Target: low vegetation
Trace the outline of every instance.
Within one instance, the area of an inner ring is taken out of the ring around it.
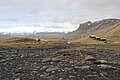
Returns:
[[[0,38],[0,47],[15,47],[19,48],[26,47],[48,47],[61,46],[67,44],[67,41],[62,39],[44,39],[46,40],[43,39],[42,41],[34,40],[36,39],[26,38],[22,38],[16,37],[14,38]]]

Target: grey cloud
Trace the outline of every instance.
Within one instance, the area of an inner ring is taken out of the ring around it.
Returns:
[[[60,17],[54,18],[54,21],[59,22],[65,22],[65,21],[73,23],[78,24],[81,22],[83,22],[89,20],[93,21],[105,18],[120,18],[120,14],[119,16],[120,12],[119,10],[120,4],[119,6],[120,0],[98,0],[100,1],[96,0],[73,0],[75,1],[71,4],[74,4],[75,6],[76,7],[72,6],[73,7],[69,9],[72,10],[69,12],[73,14],[70,16]],[[76,1],[77,3],[77,5],[74,3]],[[71,5],[69,2],[68,5],[70,5]],[[63,7],[67,6],[67,3],[66,5]],[[79,2],[79,6],[78,4]]]
[[[19,22],[19,20],[17,19],[0,19],[0,21],[4,21],[11,22]]]
[[[0,3],[0,8],[5,7],[13,8],[17,10],[18,8],[22,10],[27,9],[31,10],[30,11],[30,14],[36,17],[40,15],[40,14],[45,16],[49,18],[51,20],[49,21],[58,22],[70,22],[74,24],[80,24],[78,23],[83,22],[88,20],[92,20],[92,21],[104,18],[108,18],[113,17],[120,18],[120,13],[119,6],[120,8],[119,2],[120,4],[120,0],[1,0]]]

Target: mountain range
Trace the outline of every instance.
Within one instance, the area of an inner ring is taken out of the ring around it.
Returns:
[[[15,37],[29,38],[64,38],[62,37],[66,34],[63,32],[42,32],[28,33],[7,33],[1,32],[0,35],[0,37],[4,38]]]
[[[102,20],[93,22],[89,21],[82,24],[80,24],[78,29],[65,35],[66,38],[83,38],[91,34],[97,33],[95,32],[103,29],[108,28],[118,23],[119,21],[120,23],[120,19],[104,19]]]
[[[63,38],[71,41],[72,42],[87,43],[93,44],[94,42],[95,44],[98,43],[96,44],[101,43],[105,43],[103,42],[91,39],[89,36],[91,35],[95,35],[97,37],[102,37],[107,39],[108,43],[120,43],[120,19],[111,18],[109,19],[105,19],[98,21],[93,22],[89,21],[88,21],[84,23],[80,24],[78,29],[72,32],[67,33],[67,34],[63,32],[41,32],[25,33],[6,33],[2,32],[0,33],[0,37],[16,37],[31,38],[61,38],[61,39]]]
[[[106,38],[109,43],[120,43],[120,19],[116,19],[112,18],[113,19],[105,19],[98,21],[93,22],[89,21],[82,24],[80,24],[78,29],[65,35],[65,38],[73,39],[72,42],[88,43],[92,44],[93,43],[98,43],[96,44],[101,43],[102,43],[104,42],[94,40],[88,37],[91,35],[95,35],[97,37],[102,37]]]

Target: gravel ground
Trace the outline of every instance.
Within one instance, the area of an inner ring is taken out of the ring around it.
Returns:
[[[65,47],[64,45],[64,47],[60,47],[44,48],[23,48],[19,49],[13,48],[0,48],[0,80],[120,80],[120,63],[119,65],[120,59],[120,50],[116,51],[116,48],[111,50],[102,48],[100,49],[96,49],[96,47],[80,46],[74,46],[74,48],[69,46]],[[119,48],[119,46],[116,47]]]

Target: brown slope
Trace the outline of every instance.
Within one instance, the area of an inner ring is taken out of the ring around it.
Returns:
[[[78,29],[77,30],[67,34],[66,36],[65,34],[65,38],[74,38],[72,39],[79,38],[84,38],[89,35],[92,34],[96,33],[97,30],[99,33],[100,30],[108,28],[120,22],[120,19],[104,19],[104,20],[93,22],[93,23],[89,21],[85,23],[81,24],[80,25]]]
[[[98,37],[104,37],[108,40],[105,42],[115,44],[117,44],[115,43],[120,44],[120,23],[118,23],[110,27],[104,29],[98,30],[94,32],[94,35]],[[105,41],[102,41],[96,40],[89,38],[89,34],[87,37],[74,40],[70,41],[73,42],[78,42],[82,44],[107,44],[103,42]]]
[[[120,23],[119,23],[115,25],[101,31],[102,32],[97,34],[97,35],[102,37],[106,37],[109,41],[116,42],[120,42]]]

